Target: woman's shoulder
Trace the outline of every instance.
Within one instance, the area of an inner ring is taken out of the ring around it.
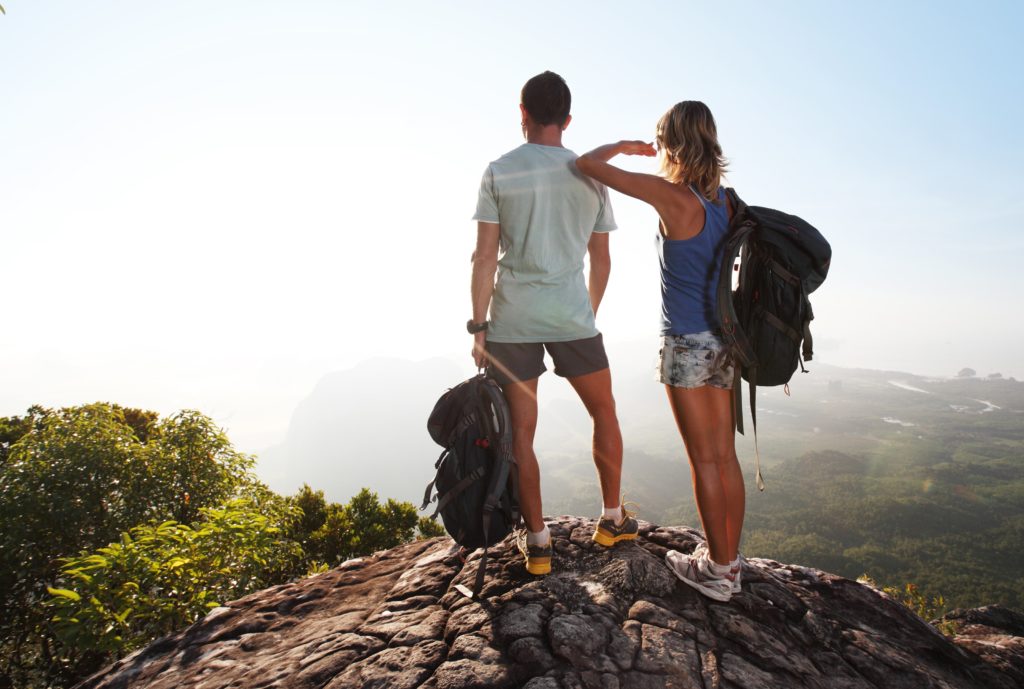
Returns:
[[[684,183],[670,183],[675,189],[675,194],[677,201],[681,206],[691,210],[705,207],[705,200],[693,185],[688,185]]]
[[[663,182],[660,202],[655,205],[660,215],[672,224],[681,217],[689,217],[701,211],[702,205],[699,199],[687,185],[660,178]]]

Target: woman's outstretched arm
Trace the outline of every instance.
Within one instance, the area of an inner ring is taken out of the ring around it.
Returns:
[[[619,154],[653,157],[657,154],[652,144],[641,141],[621,141],[601,146],[577,158],[576,163],[578,170],[615,190],[646,202],[658,208],[668,202],[673,192],[671,183],[655,175],[627,171],[610,164],[609,160]]]

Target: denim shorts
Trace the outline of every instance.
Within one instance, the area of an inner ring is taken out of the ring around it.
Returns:
[[[663,337],[659,361],[659,370],[658,381],[674,387],[689,388],[697,388],[705,385],[728,390],[733,387],[734,367],[732,358],[718,333],[711,331],[706,331],[698,333],[681,335],[667,335]]]

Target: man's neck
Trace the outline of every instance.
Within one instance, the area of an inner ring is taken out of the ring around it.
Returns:
[[[556,147],[563,147],[562,140],[562,128],[557,125],[548,125],[544,126],[532,126],[527,128],[526,137],[528,143]]]

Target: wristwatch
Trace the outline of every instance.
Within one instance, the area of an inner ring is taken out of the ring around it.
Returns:
[[[489,323],[487,320],[477,323],[470,319],[466,325],[467,330],[470,334],[474,334],[488,330]]]

